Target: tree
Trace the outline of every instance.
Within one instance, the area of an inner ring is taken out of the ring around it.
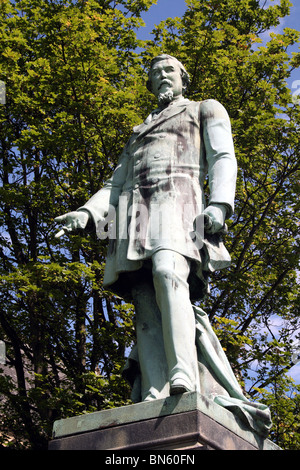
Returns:
[[[1,107],[1,257],[1,309],[0,314],[1,336],[6,341],[8,364],[16,370],[16,384],[9,384],[9,376],[1,376],[5,422],[2,433],[12,432],[17,440],[36,448],[44,447],[51,432],[52,420],[59,417],[128,402],[128,387],[120,378],[125,349],[131,344],[133,335],[131,308],[101,287],[105,254],[105,241],[99,242],[95,235],[74,237],[58,242],[54,238],[56,228],[53,220],[55,216],[78,207],[99,189],[116,164],[121,148],[144,109],[142,95],[137,107],[136,98],[143,94],[140,85],[143,73],[138,56],[133,52],[138,44],[133,30],[141,24],[140,13],[149,7],[152,1],[119,2],[122,12],[110,1],[33,1],[1,2],[1,74],[7,90],[6,105]]]
[[[187,11],[182,18],[168,19],[155,28],[152,41],[137,41],[135,32],[142,24],[141,13],[150,7],[154,0],[114,1],[19,0],[15,2],[4,0],[0,3],[1,24],[0,49],[1,78],[6,84],[6,105],[0,105],[0,141],[1,163],[0,212],[1,221],[0,268],[1,283],[0,338],[6,342],[8,366],[16,372],[15,382],[4,372],[0,375],[1,413],[5,418],[1,427],[2,441],[7,443],[7,434],[12,435],[14,448],[45,448],[50,435],[53,421],[58,418],[129,403],[130,390],[120,374],[128,348],[134,340],[133,307],[102,288],[102,281],[107,240],[98,240],[93,231],[55,240],[54,217],[79,207],[100,188],[113,169],[134,125],[140,122],[156,104],[145,88],[146,69],[153,55],[162,51],[173,54],[185,64],[192,77],[188,98],[198,100],[214,97],[225,105],[231,118],[239,169],[235,213],[225,242],[233,258],[230,270],[215,273],[211,280],[211,294],[202,306],[207,312],[237,375],[249,396],[269,403],[274,411],[274,440],[285,447],[299,447],[297,426],[298,394],[286,374],[290,363],[292,341],[298,337],[299,320],[295,312],[299,305],[296,288],[297,252],[297,172],[299,168],[299,107],[294,103],[285,81],[293,68],[299,66],[299,54],[290,57],[288,47],[299,41],[299,33],[289,29],[272,37],[266,45],[260,45],[260,36],[290,12],[287,0],[267,8],[252,0],[206,0],[187,0]],[[278,430],[287,413],[293,440]],[[278,390],[285,390],[285,404],[279,395]],[[277,332],[272,325],[275,320],[280,325]]]
[[[197,100],[213,97],[225,105],[231,118],[238,164],[238,177],[235,214],[229,225],[229,233],[226,239],[232,258],[232,267],[225,272],[218,272],[213,276],[211,294],[207,299],[204,307],[213,323],[237,375],[244,384],[246,391],[254,398],[259,398],[258,387],[266,382],[270,386],[278,358],[278,343],[285,352],[280,358],[282,374],[289,369],[293,343],[299,338],[299,296],[297,288],[297,271],[299,264],[299,220],[297,214],[298,203],[299,139],[299,106],[294,103],[286,81],[293,69],[299,66],[299,53],[290,55],[288,48],[299,41],[299,32],[286,28],[282,34],[272,34],[268,43],[262,46],[260,36],[272,26],[277,26],[281,18],[289,13],[290,2],[282,1],[277,5],[266,8],[257,1],[210,1],[188,0],[188,9],[182,18],[168,19],[156,27],[154,42],[149,44],[145,54],[150,57],[154,52],[163,49],[181,59],[191,73],[192,83],[188,97]],[[276,410],[275,417],[276,425],[284,418]],[[279,444],[283,441],[276,437]]]

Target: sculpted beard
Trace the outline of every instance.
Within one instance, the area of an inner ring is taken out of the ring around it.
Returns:
[[[167,91],[158,95],[158,102],[159,106],[161,106],[169,104],[173,99],[173,91],[171,90],[167,90]]]

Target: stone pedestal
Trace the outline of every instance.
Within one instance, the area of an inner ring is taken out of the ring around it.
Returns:
[[[144,402],[119,408],[107,410],[56,421],[53,428],[53,439],[49,444],[49,450],[111,450],[115,451],[132,450],[151,450],[155,451],[166,450],[181,451],[204,450],[280,450],[280,448],[270,441],[263,439],[251,431],[229,411],[211,401],[197,393],[193,392],[169,397],[165,399]]]

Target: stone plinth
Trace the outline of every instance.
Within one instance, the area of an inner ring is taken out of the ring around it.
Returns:
[[[151,401],[74,417],[62,420],[56,421],[53,428],[53,439],[49,444],[49,450],[185,450],[280,450],[280,448],[270,441],[263,439],[251,431],[229,411],[211,401],[197,393],[193,392],[169,397],[165,399]]]

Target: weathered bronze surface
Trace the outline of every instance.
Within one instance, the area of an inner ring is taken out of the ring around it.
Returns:
[[[205,313],[193,303],[201,300],[208,290],[208,275],[215,270],[226,268],[230,263],[230,256],[223,243],[222,236],[226,230],[225,220],[233,214],[237,168],[229,117],[223,105],[213,99],[200,102],[190,101],[183,96],[189,81],[187,71],[174,57],[163,55],[152,60],[147,87],[158,99],[158,108],[151,113],[143,123],[135,127],[112,176],[99,191],[82,208],[57,218],[64,226],[57,236],[79,228],[84,228],[89,220],[93,220],[99,239],[108,236],[104,228],[110,222],[110,239],[103,285],[135,303],[137,344],[133,349],[124,372],[132,386],[134,401],[154,400],[185,392],[199,392],[239,415],[249,427],[266,436],[272,424],[267,406],[251,403],[245,398]],[[207,177],[209,185],[208,203],[204,200],[204,182]]]

